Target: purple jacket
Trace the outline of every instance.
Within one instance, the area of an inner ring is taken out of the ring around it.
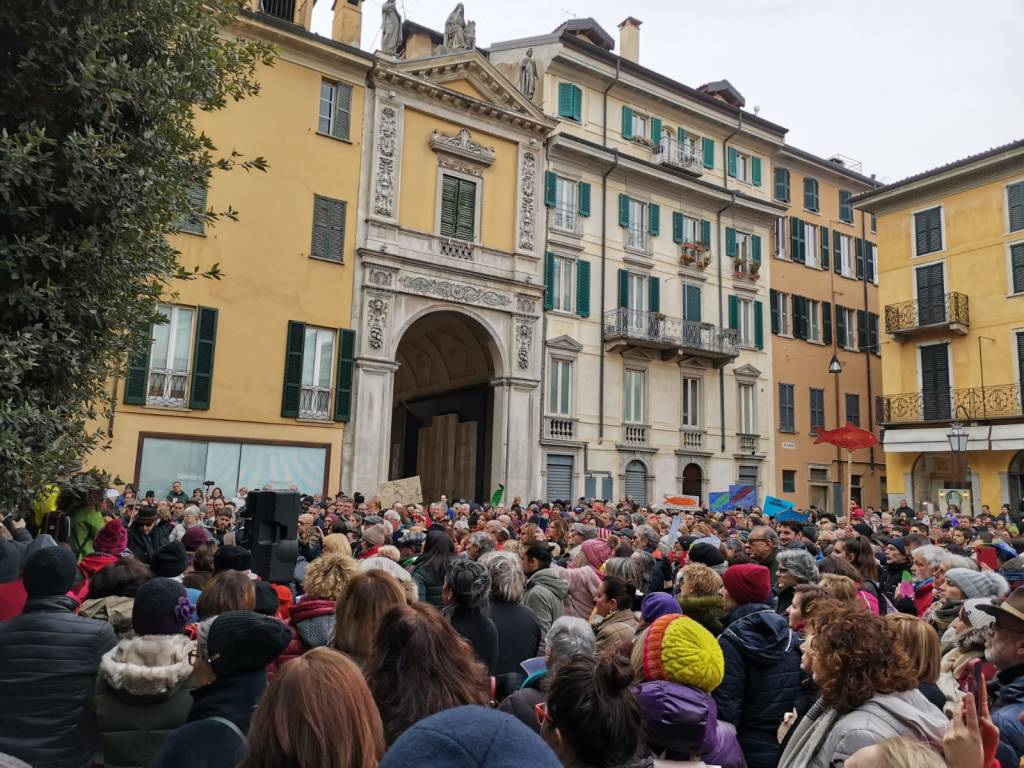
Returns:
[[[718,721],[716,703],[711,695],[691,686],[660,680],[639,683],[633,690],[641,708],[644,730],[649,747],[657,755],[663,755],[670,760],[684,760],[699,758],[712,765],[720,765],[724,768],[744,768],[745,762],[732,725]]]

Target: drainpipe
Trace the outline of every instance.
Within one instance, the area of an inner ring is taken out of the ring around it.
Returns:
[[[863,296],[866,328],[870,337],[869,326],[868,280],[866,267],[868,256],[866,230],[866,214],[862,211],[861,224],[865,266],[863,274]],[[869,424],[869,429],[873,431],[875,422],[873,391],[871,379],[871,361],[872,349],[865,349]],[[870,454],[870,468],[873,476],[876,469],[874,445],[869,448]],[[880,344],[881,329],[879,327],[878,342]],[[876,274],[878,267],[877,262],[873,267]]]
[[[546,392],[545,384],[546,378],[546,349],[542,346],[542,355],[540,371],[540,411],[541,417],[540,428],[540,440],[544,439]],[[547,296],[546,274],[545,272],[544,289],[541,308],[542,328],[541,336],[546,346],[548,320],[547,313],[544,309],[544,302]],[[549,241],[550,222],[551,210],[545,207],[546,216],[544,234],[544,245],[543,252],[545,262],[547,257]],[[548,153],[551,136],[544,140],[545,167],[549,167]]]
[[[110,408],[108,416],[108,422],[107,433],[109,438],[114,437],[114,424],[116,411],[117,395],[117,391],[119,380],[119,371],[115,370],[112,383],[110,397]]]
[[[728,189],[727,151],[729,141],[742,130],[742,124],[743,116],[742,111],[738,111],[738,121],[737,126],[726,138],[723,142],[723,189],[732,193],[730,202],[716,212],[716,235],[719,246],[717,262],[718,272],[718,307],[719,333],[724,327],[724,296],[723,275],[724,239],[721,226],[721,214],[735,205],[735,192]],[[725,453],[726,449],[725,430],[725,404],[724,367],[719,369],[720,419],[720,452]]]
[[[603,335],[603,329],[606,295],[606,252],[607,230],[607,178],[619,164],[619,154],[616,148],[612,164],[602,176],[602,208],[601,229],[600,312],[598,320],[601,325],[600,333],[599,376],[599,429],[598,444],[603,444],[605,408],[605,361],[606,353]],[[608,104],[608,93],[620,79],[621,69],[621,58],[617,58],[614,79],[604,90],[602,95],[603,105],[602,147],[607,148]]]

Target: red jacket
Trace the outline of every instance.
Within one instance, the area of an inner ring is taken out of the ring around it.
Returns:
[[[0,620],[4,620],[12,618],[21,614],[27,597],[23,584],[22,579],[19,578],[13,581],[4,583],[0,583]]]

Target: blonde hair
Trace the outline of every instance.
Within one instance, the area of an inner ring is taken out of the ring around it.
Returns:
[[[941,662],[939,638],[934,629],[923,619],[906,614],[895,613],[886,615],[884,619],[890,624],[895,636],[904,647],[910,658],[917,678],[921,682],[936,683],[939,677]]]
[[[685,597],[696,596],[694,597],[712,596],[718,594],[723,584],[720,575],[707,565],[700,563],[689,563],[682,568],[682,584],[681,595]]]
[[[303,584],[304,590],[307,597],[313,599],[320,599],[337,600],[348,581],[361,571],[355,559],[343,554],[336,553],[323,555],[311,563],[307,567]]]
[[[857,586],[855,582],[848,577],[836,574],[822,574],[819,585],[827,591],[836,599],[850,603],[857,603]]]
[[[333,533],[324,537],[323,542],[323,554],[342,554],[351,557],[352,555],[351,543],[346,535],[339,533]]]
[[[383,545],[378,551],[378,555],[389,559],[397,563],[401,557],[398,548],[392,545]]]
[[[929,744],[903,737],[885,739],[877,744],[878,752],[878,765],[886,767],[911,768],[945,768],[946,763],[943,759]]]

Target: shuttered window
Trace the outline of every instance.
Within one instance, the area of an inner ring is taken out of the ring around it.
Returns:
[[[945,420],[950,418],[951,412],[948,351],[945,343],[920,347],[923,412],[925,421]]]
[[[1016,335],[1016,343],[1019,380],[1023,386],[1024,384],[1024,332],[1018,332]]]
[[[819,185],[817,180],[813,178],[804,178],[804,209],[815,212],[819,211]]]
[[[189,406],[194,410],[209,410],[212,395],[212,379],[218,315],[218,309],[199,307],[197,317],[193,359],[191,389]]]
[[[918,323],[921,327],[939,324],[946,322],[945,290],[944,281],[944,268],[941,262],[920,267],[916,269],[916,280],[918,311]]]
[[[1024,243],[1019,243],[1011,246],[1011,261],[1012,283],[1014,293],[1024,293]]]
[[[625,495],[632,498],[635,507],[643,506],[647,506],[647,474],[645,466],[640,461],[631,461],[626,467],[624,480],[625,482]]]
[[[322,80],[319,105],[318,129],[320,133],[342,139],[348,140],[350,136],[352,87],[346,83]]]
[[[839,190],[839,210],[841,222],[852,223],[854,218],[850,192],[846,190]]]
[[[573,460],[572,455],[549,455],[547,459],[547,499],[569,501],[573,498],[572,488]]]
[[[347,206],[345,201],[338,200],[318,195],[314,195],[313,227],[311,253],[311,257],[342,263],[344,259],[345,224]]]
[[[941,207],[936,207],[925,211],[921,211],[914,214],[915,235],[915,254],[920,255],[943,250],[941,219]]]
[[[688,321],[700,322],[702,318],[702,314],[701,309],[702,305],[701,286],[687,283],[684,287],[684,319]]]
[[[709,169],[713,169],[715,166],[715,142],[712,138],[704,137],[702,139],[702,155],[704,168]]]
[[[858,394],[850,393],[845,393],[846,421],[858,427],[860,426],[860,399]]]
[[[577,85],[570,83],[559,83],[558,90],[558,113],[559,117],[572,120],[577,122],[581,122],[582,109],[582,91]]]
[[[1024,230],[1024,182],[1019,182],[1007,186],[1007,198],[1009,227],[1009,231],[1013,232],[1021,230]]]
[[[205,230],[205,221],[207,190],[205,185],[192,185],[187,192],[188,212],[179,222],[177,226],[178,231],[182,232],[203,235]]]
[[[809,388],[810,415],[810,421],[811,433],[815,434],[819,431],[824,429],[825,425],[825,393],[823,389]]]
[[[442,178],[440,229],[440,235],[474,242],[476,233],[475,226],[477,182],[445,174]]]
[[[788,433],[796,432],[795,423],[794,386],[791,384],[779,383],[779,431]]]
[[[788,169],[780,168],[774,168],[774,198],[780,202],[790,202],[790,174]]]

